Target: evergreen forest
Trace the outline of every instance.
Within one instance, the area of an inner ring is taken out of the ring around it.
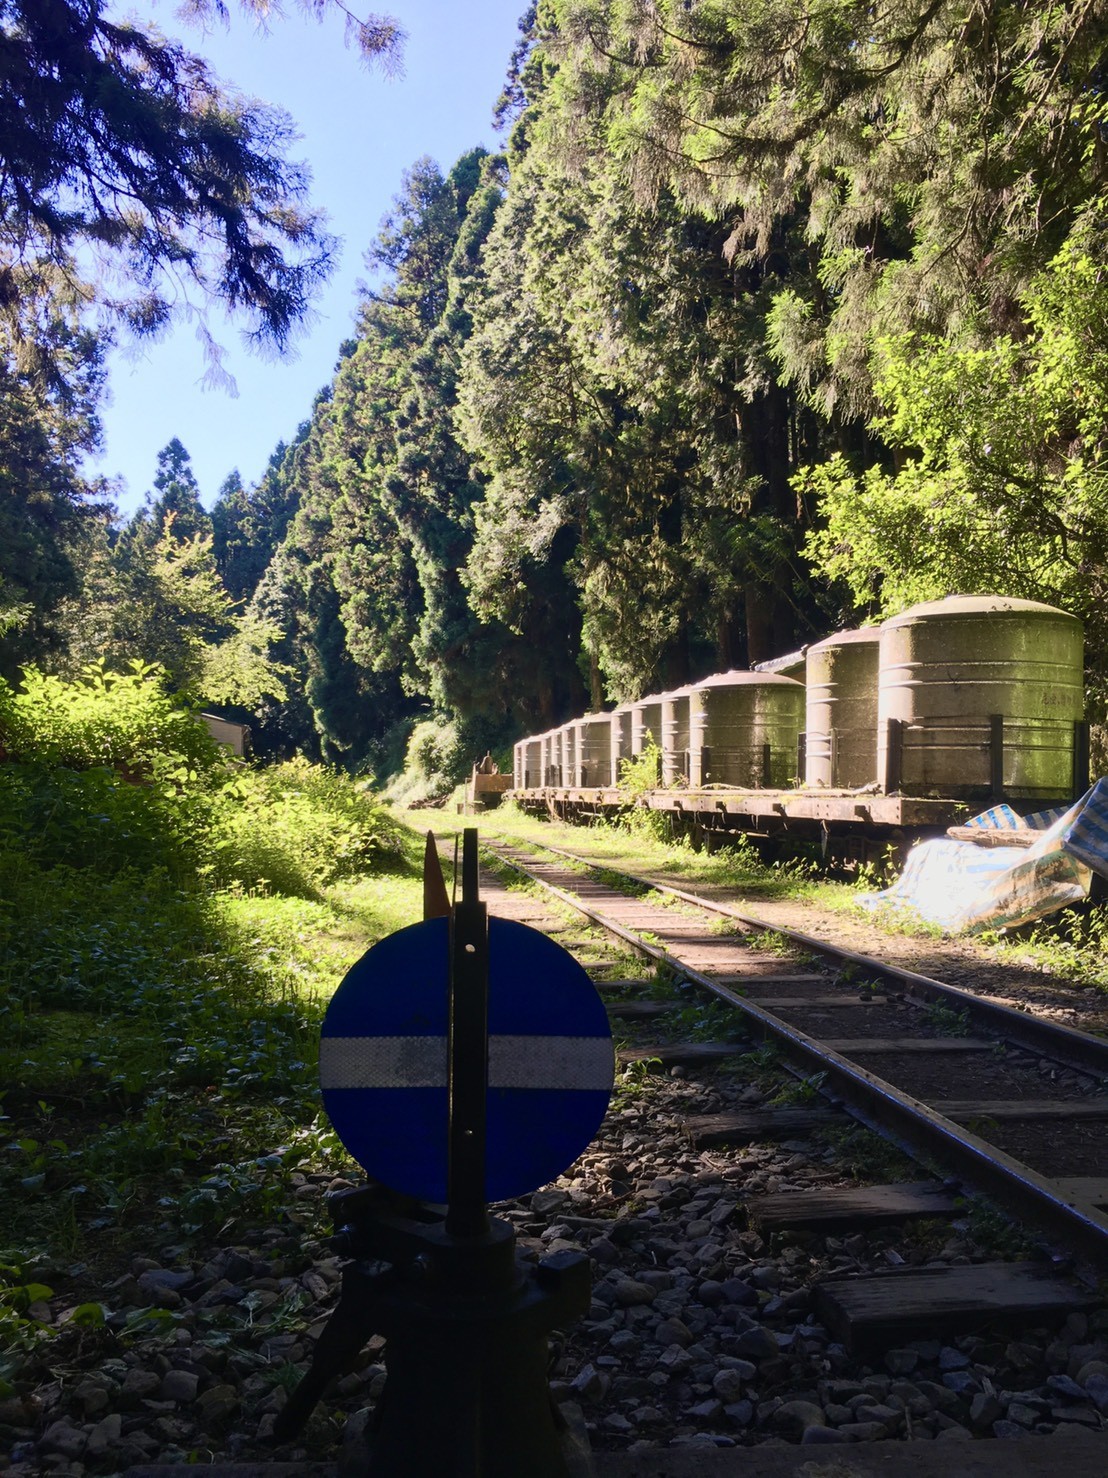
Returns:
[[[257,338],[282,348],[326,269],[329,249],[263,108],[234,103],[206,76],[189,102],[180,82],[195,58],[108,18],[100,2],[42,8],[7,0],[0,7],[21,116],[6,132],[0,346],[0,676],[18,686],[23,669],[65,678],[100,665],[160,667],[170,690],[249,724],[260,756],[305,756],[383,778],[408,764],[446,788],[475,755],[581,712],[785,653],[825,634],[954,591],[1025,596],[1061,605],[1085,620],[1094,718],[1108,693],[1108,428],[1107,5],[1009,0],[896,0],[875,10],[833,0],[539,0],[526,11],[496,113],[501,150],[412,163],[365,257],[370,277],[333,375],[250,488],[234,469],[204,502],[180,440],[161,451],[144,507],[128,519],[81,469],[96,439],[110,337],[158,329],[174,310],[162,287],[169,266],[246,316]],[[387,67],[399,27],[380,20],[357,37],[371,60]],[[91,251],[114,269],[88,287]]]
[[[951,592],[1029,597],[1068,609],[1085,622],[1089,717],[1104,728],[1108,671],[1108,0],[536,0],[525,11],[494,114],[497,144],[448,159],[413,158],[365,255],[366,281],[332,374],[249,483],[230,445],[221,487],[202,489],[182,438],[161,448],[138,511],[122,513],[112,483],[87,471],[101,442],[111,350],[188,323],[220,377],[215,311],[272,354],[291,348],[335,259],[286,115],[220,81],[196,50],[125,14],[124,0],[0,0],[0,1461],[22,1478],[261,1458],[333,1295],[324,1196],[357,1172],[321,1109],[316,1056],[326,999],[366,947],[421,916],[423,844],[391,801],[442,800],[487,749],[507,768],[511,743],[578,714],[795,651],[807,642]],[[337,0],[181,0],[186,35],[236,14],[278,25],[283,10],[347,24],[349,45],[378,73],[401,64],[404,15],[355,17]],[[803,883],[742,847],[681,863],[686,881],[779,897]],[[1069,918],[1048,968],[1104,990],[1108,923],[1101,907]],[[381,1394],[385,1367],[364,1364],[315,1415],[298,1457],[333,1456],[343,1412]],[[209,710],[250,728],[255,763],[234,758],[198,717]],[[627,849],[670,855],[648,826],[628,825]],[[650,757],[623,776],[626,796],[654,781]],[[768,1062],[762,1047],[747,1060],[759,1103]],[[637,1063],[621,1079],[626,1106],[644,1090]],[[749,1298],[786,1308],[771,1281]],[[815,1098],[821,1073],[787,1089]]]

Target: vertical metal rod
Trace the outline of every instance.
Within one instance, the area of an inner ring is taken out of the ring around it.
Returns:
[[[488,1066],[488,939],[486,906],[478,900],[478,857],[476,829],[468,828],[463,833],[461,901],[456,901],[452,912],[449,1033],[448,1037],[449,1143],[446,1232],[457,1237],[480,1237],[489,1230],[485,1195],[486,1105]]]
[[[886,744],[885,755],[885,781],[884,790],[886,794],[894,794],[900,791],[903,780],[903,762],[905,721],[890,717],[887,721],[885,740]]]

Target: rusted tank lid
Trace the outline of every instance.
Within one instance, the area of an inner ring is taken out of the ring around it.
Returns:
[[[734,687],[753,685],[764,687],[804,688],[804,684],[793,679],[779,674],[763,671],[732,670],[727,672],[712,675],[692,685],[689,691],[698,691],[705,688]]]
[[[1053,616],[1080,623],[1078,618],[1062,610],[1040,602],[1020,598],[991,595],[952,595],[942,599],[917,604],[887,620],[881,629],[887,629],[929,618],[979,618],[984,616],[1015,617],[1037,614]]]
[[[808,647],[808,653],[817,653],[851,644],[878,643],[881,628],[876,625],[837,632]]]

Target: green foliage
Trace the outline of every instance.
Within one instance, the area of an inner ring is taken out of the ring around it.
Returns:
[[[741,1011],[717,999],[709,998],[694,1001],[686,1005],[679,1005],[660,1019],[659,1025],[667,1034],[689,1042],[742,1041],[748,1034],[746,1019]]]
[[[428,719],[415,725],[408,739],[403,770],[390,786],[388,794],[392,800],[410,803],[444,797],[467,776],[474,758],[465,744],[457,724],[443,719]]]
[[[821,1094],[827,1077],[826,1071],[800,1077],[786,1083],[768,1101],[777,1106],[807,1106],[817,1101]]]
[[[190,707],[167,693],[160,673],[137,664],[130,673],[114,674],[94,666],[74,683],[29,671],[19,692],[0,686],[0,736],[10,759],[0,770],[0,869],[18,872],[29,858],[40,866],[84,867],[105,875],[162,870],[173,882],[184,883],[199,871],[221,887],[233,884],[304,894],[370,867],[382,855],[396,852],[396,832],[371,796],[348,779],[300,760],[260,770],[231,762]]]
[[[79,304],[53,269],[8,296],[0,310],[0,674],[13,678],[22,663],[66,650],[71,615],[70,604],[79,594],[91,544],[104,519],[101,484],[83,475],[82,460],[98,446],[99,428],[96,411],[103,383],[105,345],[81,325]]]
[[[219,85],[203,60],[150,26],[112,18],[105,0],[1,0],[0,25],[13,117],[0,145],[3,184],[0,247],[12,278],[7,301],[18,300],[21,281],[43,264],[91,254],[100,266],[102,303],[136,332],[156,332],[181,307],[197,311],[189,288],[246,316],[256,339],[284,348],[328,266],[332,245],[316,214],[304,208],[305,170],[286,156],[293,135],[283,114]],[[365,55],[393,56],[401,33],[395,24],[377,16],[372,25],[355,25]],[[195,16],[226,16],[223,0],[202,0],[187,7]],[[274,9],[260,0],[243,0],[243,8],[265,16]],[[302,6],[317,15],[333,0]]]
[[[902,455],[896,472],[872,466],[859,474],[841,454],[806,471],[802,490],[818,499],[827,526],[808,538],[807,555],[823,573],[847,583],[857,603],[886,614],[954,590],[1035,598],[1060,606],[1084,618],[1098,695],[1103,703],[1108,640],[1103,573],[1108,555],[1108,368],[1099,327],[1108,311],[1103,222],[1099,212],[1079,225],[1070,241],[1022,296],[1023,332],[980,346],[967,336],[913,336],[882,342],[876,390],[883,411],[872,427]]]
[[[966,1037],[970,1030],[969,1010],[965,1009],[958,1011],[938,1001],[930,1004],[924,1012],[924,1018],[930,1028],[938,1035],[957,1037]]]
[[[90,658],[121,666],[139,654],[146,663],[161,665],[172,688],[208,702],[239,705],[250,712],[269,698],[286,699],[289,665],[272,654],[285,635],[273,616],[253,607],[243,615],[224,582],[215,557],[212,521],[201,505],[185,448],[175,438],[159,455],[155,486],[157,493],[121,531],[103,524],[89,543],[81,596],[70,603],[71,629],[67,642],[70,670]]]
[[[220,577],[233,600],[248,600],[253,596],[272,557],[284,539],[299,502],[296,474],[299,449],[308,435],[308,422],[301,425],[291,447],[280,441],[271,455],[265,472],[255,488],[246,490],[236,469],[223,482],[211,512],[213,552]]]
[[[102,662],[89,664],[73,681],[28,668],[18,689],[0,681],[0,744],[9,760],[30,765],[77,770],[99,767],[114,768],[137,779],[182,763],[198,771],[211,771],[222,762],[222,752],[187,701],[166,691],[163,672],[138,660],[121,672],[109,671]]]
[[[318,1118],[317,1040],[322,1004],[351,963],[382,933],[418,918],[420,877],[416,844],[392,825],[369,793],[344,776],[300,761],[259,771],[229,760],[194,717],[149,671],[113,676],[98,671],[71,685],[37,676],[22,692],[1,689],[7,737],[16,711],[22,756],[0,765],[0,1203],[0,1337],[0,1382],[19,1380],[59,1329],[38,1316],[40,1267],[89,1261],[89,1284],[102,1287],[121,1253],[243,1234],[260,1223],[300,1231],[294,1190],[300,1169],[347,1169],[341,1149]],[[100,1304],[79,1302],[69,1323],[92,1334],[105,1323]],[[116,1331],[123,1340],[155,1320],[174,1321],[166,1310],[141,1310]]]
[[[330,883],[364,874],[388,858],[395,860],[400,846],[396,830],[370,792],[340,773],[297,759],[256,771],[241,769],[218,793],[211,817],[212,830],[206,865],[217,885],[261,886],[286,894],[310,894]]]
[[[620,761],[618,787],[622,803],[618,818],[618,824],[630,834],[662,842],[672,839],[672,823],[666,813],[652,809],[646,802],[646,795],[660,786],[662,754],[659,746],[649,739],[638,756]]]
[[[20,1265],[0,1265],[0,1396],[14,1395],[16,1389],[9,1382],[16,1376],[23,1361],[32,1356],[38,1345],[51,1334],[49,1323],[36,1315],[32,1307],[53,1296],[53,1290],[48,1286],[28,1278]]]
[[[620,761],[617,788],[622,798],[632,805],[660,785],[662,754],[660,746],[650,737],[638,755]]]
[[[816,1131],[816,1137],[831,1147],[853,1177],[859,1181],[878,1183],[912,1180],[919,1170],[902,1150],[873,1131],[857,1124],[850,1124],[845,1127],[830,1127]]]

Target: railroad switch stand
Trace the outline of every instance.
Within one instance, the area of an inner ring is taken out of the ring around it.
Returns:
[[[557,1253],[534,1265],[518,1259],[512,1225],[488,1214],[485,1197],[486,1109],[488,1074],[488,931],[485,905],[478,900],[476,831],[464,832],[462,900],[449,907],[441,877],[425,886],[426,913],[450,911],[447,1201],[435,1206],[375,1182],[332,1194],[327,1204],[337,1229],[331,1245],[346,1257],[339,1303],[317,1342],[311,1367],[279,1416],[273,1435],[283,1442],[300,1430],[331,1379],[349,1369],[372,1333],[384,1336],[387,1380],[371,1429],[365,1478],[576,1478],[590,1467],[574,1445],[548,1388],[548,1334],[588,1311],[592,1283],[587,1259],[580,1253]]]

